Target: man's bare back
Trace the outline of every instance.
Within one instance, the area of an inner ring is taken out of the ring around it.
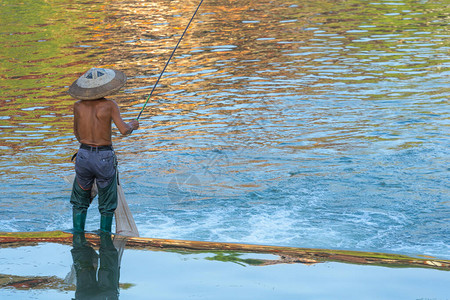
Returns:
[[[128,123],[125,123],[120,114],[119,107],[115,101],[102,98],[103,99],[84,101],[85,100],[77,101],[74,105],[74,133],[77,139],[80,143],[92,146],[105,146],[112,145],[111,132],[111,124],[112,120],[123,135],[127,135],[139,127],[138,121],[134,120]]]

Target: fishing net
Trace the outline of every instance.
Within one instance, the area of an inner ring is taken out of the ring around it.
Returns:
[[[139,233],[133,217],[130,210],[128,205],[125,199],[125,197],[120,180],[117,180],[118,183],[117,188],[118,200],[118,204],[115,212],[116,228],[116,233],[121,235],[128,236],[134,236],[139,237]]]

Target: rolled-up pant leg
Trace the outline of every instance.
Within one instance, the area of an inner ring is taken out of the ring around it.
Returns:
[[[91,202],[91,189],[95,179],[95,174],[91,170],[91,164],[92,156],[90,152],[82,149],[79,149],[75,165],[76,176],[74,182],[70,202],[73,206],[73,213],[86,213],[89,206]]]
[[[109,184],[105,187],[101,188],[99,187],[98,191],[99,211],[101,215],[108,216],[112,217],[117,207],[118,198],[117,193],[117,177],[116,174]]]
[[[91,190],[83,190],[79,185],[76,179],[75,178],[73,185],[71,197],[70,202],[72,204],[74,213],[86,213],[91,201]]]
[[[98,155],[98,159],[95,165],[95,176],[97,180],[98,190],[99,211],[102,216],[112,217],[117,206],[117,180],[116,163],[116,159],[115,155],[113,151],[101,151]]]

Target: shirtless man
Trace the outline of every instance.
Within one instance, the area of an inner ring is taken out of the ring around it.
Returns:
[[[74,105],[74,133],[78,141],[82,144],[98,147],[99,146],[108,146],[112,145],[111,136],[111,119],[114,123],[122,135],[127,135],[131,134],[133,130],[137,129],[139,126],[138,120],[134,120],[128,123],[124,122],[120,115],[119,107],[115,101],[103,98],[91,101],[77,101]]]
[[[77,155],[75,166],[76,176],[74,183],[70,202],[73,206],[73,226],[75,232],[84,232],[87,210],[91,202],[91,190],[95,179],[98,187],[99,210],[101,215],[100,227],[102,231],[111,232],[112,220],[117,204],[117,188],[116,157],[112,146],[111,131],[113,121],[122,135],[128,135],[138,128],[140,123],[136,120],[127,123],[122,119],[117,102],[103,98],[117,91],[126,83],[126,76],[120,71],[106,69],[92,68],[69,87],[69,92],[74,98],[81,99],[74,104],[74,134],[81,145]]]

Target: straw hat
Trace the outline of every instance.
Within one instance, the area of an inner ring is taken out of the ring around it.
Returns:
[[[125,85],[127,79],[125,74],[120,71],[110,69],[92,68],[91,69],[75,81],[69,88],[69,93],[72,97],[83,100],[92,100],[99,99],[116,92]]]

